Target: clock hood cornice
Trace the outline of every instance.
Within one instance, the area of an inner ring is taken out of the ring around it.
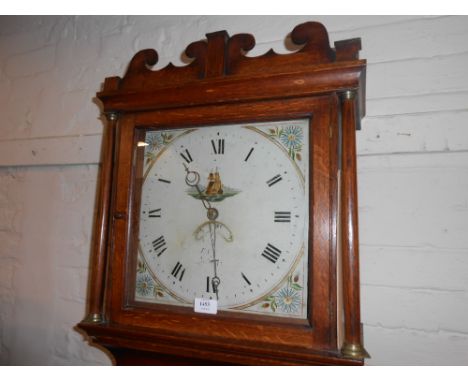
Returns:
[[[277,54],[272,49],[263,55],[249,58],[246,53],[255,47],[255,38],[250,34],[236,34],[230,38],[226,31],[208,33],[205,40],[193,42],[186,48],[185,55],[193,61],[186,66],[176,67],[171,63],[161,70],[151,70],[158,60],[158,53],[152,49],[141,50],[134,55],[123,78],[117,77],[109,77],[105,79],[103,90],[96,95],[103,102],[104,112],[129,112],[191,106],[229,103],[244,100],[259,100],[289,97],[298,97],[339,92],[349,89],[358,89],[364,91],[366,61],[358,59],[361,42],[359,38],[334,42],[334,49],[329,46],[328,34],[324,26],[317,22],[308,22],[296,26],[290,34],[291,42],[300,47],[296,52],[288,54]],[[360,114],[364,116],[364,102],[360,102]],[[364,98],[364,94],[360,94],[358,98]]]

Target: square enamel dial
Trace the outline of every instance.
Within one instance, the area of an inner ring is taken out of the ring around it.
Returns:
[[[195,298],[217,301],[218,309],[267,315],[298,318],[307,318],[308,237],[309,154],[309,119],[172,129],[145,129],[136,145],[142,162],[137,175],[140,180],[138,252],[134,290],[135,300],[146,303],[193,306]]]

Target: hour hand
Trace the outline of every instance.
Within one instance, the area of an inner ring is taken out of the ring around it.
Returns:
[[[185,181],[188,186],[195,187],[196,187],[198,191],[198,185],[200,180],[200,176],[198,172],[189,170],[189,169],[185,163],[184,162],[184,166],[187,174],[186,173]]]

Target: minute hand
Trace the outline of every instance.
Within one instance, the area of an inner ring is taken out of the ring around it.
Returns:
[[[213,259],[212,259],[214,270],[214,276],[212,280],[212,284],[213,290],[216,294],[216,298],[219,299],[218,294],[218,288],[221,281],[217,274],[217,263],[218,261],[216,257],[216,221],[215,221],[218,216],[218,212],[216,208],[211,207],[210,203],[203,195],[199,187],[200,176],[198,172],[194,171],[190,171],[188,167],[184,164],[185,169],[187,173],[185,179],[186,184],[192,187],[195,187],[198,193],[203,205],[207,210],[207,216],[210,221],[209,227],[210,231],[210,239],[212,247],[212,251]]]

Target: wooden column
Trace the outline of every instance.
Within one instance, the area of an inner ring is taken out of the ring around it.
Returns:
[[[363,346],[360,313],[360,306],[359,253],[357,182],[356,149],[356,139],[355,135],[356,127],[356,90],[347,90],[341,94],[342,132],[341,181],[341,214],[340,218],[341,230],[343,289],[344,331],[344,343],[341,350],[343,355],[354,358],[370,358]]]
[[[98,209],[96,217],[92,253],[89,294],[89,304],[87,317],[85,319],[86,322],[100,323],[104,321],[104,295],[107,258],[107,242],[109,222],[109,215],[111,199],[111,191],[116,130],[117,113],[106,113],[107,123],[103,138],[103,148],[98,183],[99,181],[96,205]]]

